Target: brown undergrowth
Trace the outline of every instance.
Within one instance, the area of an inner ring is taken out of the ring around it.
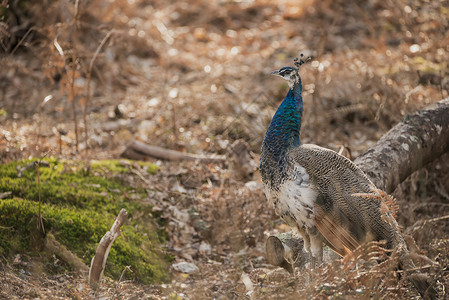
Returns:
[[[305,112],[301,134],[303,142],[316,144],[336,150],[345,145],[354,158],[365,151],[389,129],[408,114],[448,95],[449,29],[447,4],[443,1],[371,1],[364,3],[337,1],[180,1],[80,1],[75,15],[75,1],[1,1],[0,20],[0,162],[4,163],[21,158],[39,157],[51,150],[50,154],[75,159],[117,158],[131,140],[136,139],[167,148],[196,153],[226,153],[233,142],[241,137],[249,144],[252,158],[257,162],[260,146],[267,126],[287,87],[284,83],[267,75],[269,71],[291,64],[300,51],[313,56],[313,61],[301,71],[304,87]],[[145,287],[137,282],[106,282],[98,295],[92,294],[84,281],[73,274],[34,276],[39,270],[34,258],[2,258],[3,290],[23,298],[90,298],[100,295],[111,298],[262,299],[274,299],[314,295],[318,298],[335,297],[375,297],[380,294],[398,298],[418,297],[392,266],[395,259],[394,253],[377,267],[374,262],[385,255],[378,245],[366,245],[355,257],[324,266],[316,274],[298,268],[295,276],[267,265],[263,256],[265,239],[270,234],[288,230],[268,206],[257,175],[245,180],[236,180],[227,165],[186,162],[158,162],[162,172],[144,181],[148,188],[148,204],[166,220],[166,230],[170,237],[167,248],[176,260],[191,262],[198,266],[200,273],[186,274],[172,270],[172,282]],[[394,196],[399,202],[398,218],[402,231],[414,237],[421,253],[438,262],[440,266],[423,270],[436,278],[438,287],[449,286],[447,266],[449,262],[448,235],[449,195],[448,161],[447,155],[412,175],[395,190]],[[76,134],[73,115],[81,116],[85,107],[87,122],[79,122]],[[83,140],[87,123],[87,143]]]

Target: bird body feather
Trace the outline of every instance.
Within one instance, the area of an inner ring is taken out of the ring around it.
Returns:
[[[262,146],[260,170],[265,189],[265,194],[279,216],[288,224],[297,230],[304,239],[305,249],[315,257],[321,257],[323,243],[342,256],[348,254],[361,244],[374,240],[385,240],[390,248],[396,245],[401,238],[397,232],[397,224],[387,207],[383,204],[382,197],[374,185],[368,178],[353,162],[331,150],[309,144],[302,144],[299,137],[303,110],[302,83],[296,68],[285,67],[275,73],[288,80],[290,88],[286,96],[276,112],[269,126]]]
[[[288,81],[290,89],[274,116],[269,126],[262,146],[260,168],[266,196],[274,207],[276,212],[287,224],[296,229],[303,238],[305,250],[312,254],[312,266],[322,259],[322,245],[326,244],[339,255],[344,256],[351,253],[360,245],[367,242],[385,240],[388,248],[397,248],[401,256],[401,264],[408,269],[414,269],[414,263],[409,257],[405,242],[398,229],[398,225],[394,217],[397,207],[393,198],[375,187],[369,179],[353,162],[331,150],[314,145],[302,144],[299,137],[303,110],[302,85],[297,67],[285,67],[271,73],[281,76]],[[412,277],[411,281],[424,298],[437,299],[437,294],[427,277]],[[298,67],[306,61],[295,59],[295,66]]]

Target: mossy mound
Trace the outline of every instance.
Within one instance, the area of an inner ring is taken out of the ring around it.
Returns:
[[[41,208],[45,230],[53,232],[57,240],[81,258],[89,265],[100,239],[111,227],[121,208],[126,208],[129,222],[122,226],[122,233],[113,244],[107,261],[105,273],[117,279],[125,267],[130,265],[133,272],[131,276],[146,284],[167,279],[167,264],[168,256],[163,253],[162,246],[165,240],[164,233],[158,229],[157,220],[152,216],[151,207],[138,200],[146,197],[145,189],[137,187],[130,187],[126,178],[132,175],[131,168],[137,166],[128,161],[111,160],[105,161],[79,162],[50,158],[44,160],[49,166],[39,168],[42,204]],[[0,255],[11,255],[17,253],[31,253],[38,250],[34,244],[37,224],[38,204],[38,193],[37,172],[35,167],[28,168],[19,176],[18,169],[29,164],[32,160],[24,160],[0,166],[0,192],[5,198],[0,200]],[[157,167],[149,163],[139,163],[138,167],[146,170],[150,174],[157,172]]]

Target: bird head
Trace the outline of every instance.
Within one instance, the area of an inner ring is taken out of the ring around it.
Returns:
[[[276,75],[281,77],[287,81],[291,89],[294,85],[294,84],[299,82],[300,81],[300,77],[298,71],[299,71],[299,67],[304,64],[311,59],[308,56],[305,60],[304,58],[304,54],[300,54],[300,58],[296,58],[294,59],[294,63],[295,67],[288,66],[272,72],[270,74]]]

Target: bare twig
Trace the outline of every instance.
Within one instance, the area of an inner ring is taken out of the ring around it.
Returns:
[[[57,40],[57,37],[55,37],[54,42],[53,41],[55,47],[60,55],[64,64],[64,68],[66,72],[68,72],[66,66],[66,61],[64,52],[62,48]]]
[[[174,102],[172,98],[172,128],[174,136],[175,141],[174,139],[175,145],[178,141],[178,131],[176,123],[176,105],[175,100]]]
[[[25,34],[20,40],[11,52],[10,55],[11,56],[13,56],[16,51],[20,46],[23,42],[28,36],[32,31],[36,30],[36,27],[34,26],[30,28],[29,28],[27,32]]]
[[[151,186],[151,182],[143,176],[143,174],[136,168],[131,168],[131,172],[132,172],[138,176],[149,188]]]
[[[23,172],[35,166],[35,162],[32,162],[21,168],[19,167],[17,167],[17,177],[22,177]],[[48,163],[44,161],[39,161],[39,165],[44,167],[48,167],[50,166],[49,163]]]
[[[38,211],[38,228],[43,232],[41,233],[45,234],[45,231],[42,219],[41,210],[41,193],[40,184],[39,167],[39,163],[37,160],[35,163],[37,173],[38,187],[39,208]]]
[[[120,285],[122,282],[123,277],[125,273],[127,270],[131,272],[134,272],[131,270],[131,266],[125,266],[125,268],[124,268],[118,281],[115,289],[115,296],[120,295],[119,293],[119,289]]]
[[[131,272],[132,272],[132,271],[130,267],[132,266],[125,266],[124,270],[122,272],[118,282],[118,286],[120,284],[124,275],[127,269],[128,270]]]
[[[42,232],[45,236],[45,230],[42,219],[41,208],[41,193],[40,182],[39,165],[41,164],[43,157],[44,159],[47,155],[51,150],[50,149],[39,161],[35,161],[34,164],[36,166],[38,185],[38,196],[39,200],[38,219],[38,227]]]
[[[95,256],[93,257],[89,271],[89,282],[90,286],[94,289],[98,289],[102,275],[104,271],[108,255],[114,241],[121,234],[120,228],[124,223],[127,219],[127,213],[125,209],[122,209],[118,215],[114,223],[111,228],[102,238],[97,248]]]
[[[60,55],[63,62],[63,67],[67,77],[70,82],[74,82],[74,78],[71,77],[68,67],[67,67],[65,54],[63,50],[56,37],[53,42],[55,47]],[[70,101],[74,102],[73,96],[72,92],[67,91],[67,96],[69,100]],[[76,138],[77,136],[77,129],[76,114],[76,110],[74,110],[75,126]],[[59,135],[60,141],[60,153],[62,153],[62,142],[61,137],[62,133],[59,129],[60,137]],[[76,104],[75,107],[76,109]]]
[[[91,86],[92,71],[93,69],[94,63],[101,50],[111,35],[115,32],[114,30],[110,30],[103,39],[97,48],[90,62],[88,72],[87,86],[84,105],[83,110],[84,133],[85,145],[85,152],[87,156],[88,150],[88,143],[87,145],[88,138],[88,134],[87,113],[88,105],[91,99],[91,94],[90,90]]]
[[[75,91],[75,84],[74,86],[76,73],[77,51],[77,33],[78,29],[79,7],[79,0],[75,0],[75,8],[73,29],[72,52],[72,72],[70,84],[70,88],[69,99],[72,103],[73,116],[75,135],[75,147],[77,153],[78,151],[79,140],[78,135],[78,127],[76,110]]]
[[[424,224],[436,222],[445,220],[449,219],[449,215],[444,215],[446,216],[443,216],[435,218],[430,219],[425,221]]]

